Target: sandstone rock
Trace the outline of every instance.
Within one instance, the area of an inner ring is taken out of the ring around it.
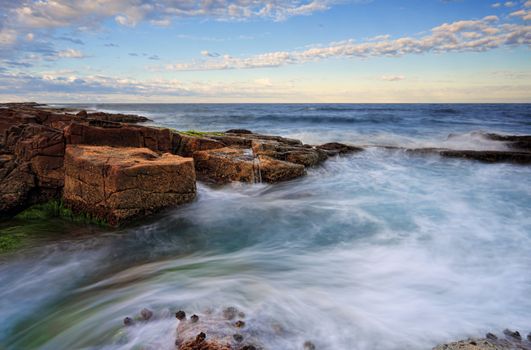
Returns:
[[[64,133],[67,144],[95,145],[119,147],[135,147],[140,148],[145,147],[158,152],[174,152],[174,143],[179,141],[173,139],[180,137],[168,129],[163,129],[112,123],[104,123],[106,124],[98,123],[86,124],[78,123],[74,123],[65,128]]]
[[[199,137],[187,135],[185,134],[177,133],[178,137],[175,143],[175,153],[187,157],[191,156],[195,153],[193,152],[222,148],[226,146],[225,144],[212,138],[208,137]]]
[[[305,169],[303,165],[282,161],[266,156],[260,155],[262,156],[258,156],[259,164],[260,174],[262,181],[273,183],[281,181],[289,180],[305,175]]]
[[[251,150],[225,147],[206,151],[198,151],[193,154],[196,170],[199,176],[204,179],[219,183],[227,183],[231,181],[254,182],[260,182],[259,161],[255,161]]]
[[[494,341],[486,339],[468,339],[470,340],[460,341],[452,343],[440,345],[432,349],[435,350],[508,350],[512,347],[501,344],[495,343]]]
[[[327,155],[324,151],[308,146],[298,145],[296,146],[275,141],[253,140],[252,144],[252,148],[255,155],[264,155],[275,159],[289,162],[302,165],[307,167],[314,166],[327,159]]]
[[[63,196],[65,203],[77,211],[88,213],[98,218],[103,219],[113,225],[117,225],[133,218],[152,213],[163,208],[185,203],[194,199],[196,191],[195,180],[195,173],[192,159],[168,154],[159,155],[151,150],[144,148],[116,148],[105,146],[83,146],[67,145],[65,160],[65,183]]]

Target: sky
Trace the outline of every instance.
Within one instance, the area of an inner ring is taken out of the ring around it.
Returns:
[[[77,102],[87,103],[106,102],[182,102],[229,103],[236,102],[385,103],[434,102],[531,102],[531,0],[498,1],[476,0],[189,0],[0,0],[0,101]]]

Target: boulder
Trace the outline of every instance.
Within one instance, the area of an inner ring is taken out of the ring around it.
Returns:
[[[167,153],[162,155],[145,148],[120,148],[104,146],[68,145],[66,149],[65,160],[65,184],[63,194],[63,199],[66,205],[79,212],[88,213],[96,218],[105,220],[112,225],[118,225],[130,219],[152,213],[164,208],[181,204],[192,201],[196,194],[195,175],[193,159],[185,158]]]
[[[246,149],[225,147],[223,148],[194,152],[193,156],[195,163],[195,167],[198,175],[203,179],[218,183],[225,183],[233,181],[252,182],[260,182],[260,176],[258,160],[255,160],[251,149]]]
[[[303,165],[288,162],[275,159],[264,155],[258,156],[259,164],[259,168],[260,176],[262,181],[272,183],[289,180],[299,177],[303,176],[305,173],[305,169]]]
[[[298,145],[288,144],[272,140],[253,140],[252,144],[252,148],[255,155],[263,155],[280,160],[302,165],[307,167],[314,166],[327,159],[327,155],[326,152],[308,145]]]
[[[320,145],[315,148],[317,148],[324,151],[330,156],[332,156],[340,154],[345,154],[358,152],[363,151],[363,149],[359,147],[352,146],[340,143],[334,142],[330,143],[327,143]]]

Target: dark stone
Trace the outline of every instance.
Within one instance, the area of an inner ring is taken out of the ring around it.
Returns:
[[[315,350],[316,348],[316,347],[311,341],[307,341],[303,343],[304,350]]]
[[[241,134],[253,134],[253,132],[249,130],[245,129],[232,129],[228,130],[224,133]]]
[[[231,320],[235,318],[238,312],[237,308],[233,307],[227,307],[227,308],[223,310],[223,317],[227,319],[227,320]]]
[[[186,319],[186,313],[184,311],[180,310],[175,314],[175,315],[178,320],[180,321]]]
[[[505,329],[503,332],[506,337],[508,337],[512,338],[516,340],[522,340],[522,338],[519,332],[517,331],[512,331],[508,329]]]
[[[241,350],[257,350],[257,348],[253,345],[246,345],[242,347]]]
[[[499,338],[498,337],[492,333],[490,333],[490,332],[486,334],[486,338],[491,340],[495,340]]]
[[[193,323],[195,323],[199,321],[199,317],[198,316],[194,314],[194,315],[191,316],[190,321]]]
[[[340,143],[333,142],[317,146],[317,148],[325,151],[330,155],[344,154],[358,152],[362,151],[363,149],[359,147],[352,146]]]
[[[75,115],[82,118],[87,118],[88,114],[85,110],[82,110]]]
[[[133,319],[129,317],[125,317],[123,321],[123,322],[125,326],[130,326],[134,324],[134,320]]]
[[[527,340],[531,342],[531,334],[530,332],[527,336]]]
[[[240,334],[235,334],[234,333],[233,338],[236,342],[242,342],[243,340],[243,336]]]
[[[241,320],[239,320],[235,322],[234,325],[234,326],[238,328],[242,328],[245,327],[245,322]]]
[[[206,334],[203,332],[202,332],[198,334],[196,338],[196,342],[203,342],[206,338]]]
[[[154,313],[150,310],[146,308],[143,308],[140,313],[142,318],[147,321],[148,320],[152,318],[153,314]]]

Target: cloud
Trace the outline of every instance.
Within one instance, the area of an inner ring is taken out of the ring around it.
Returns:
[[[116,23],[126,26],[134,26],[143,21],[149,21],[152,25],[168,26],[173,18],[192,17],[200,17],[221,20],[238,20],[254,18],[266,18],[276,20],[282,20],[294,16],[306,15],[314,12],[329,9],[327,8],[338,0],[265,0],[261,1],[255,0],[200,0],[196,1],[180,0],[115,0],[111,1],[65,0],[43,0],[32,2],[20,2],[20,6],[14,5],[6,6],[5,11],[9,11],[11,20],[19,27],[30,28],[49,28],[93,26],[100,20],[112,17]]]
[[[404,55],[433,53],[438,54],[453,52],[481,52],[507,46],[514,46],[531,45],[531,26],[511,23],[500,23],[498,16],[488,16],[478,20],[466,20],[443,24],[431,29],[430,33],[421,37],[404,37],[393,39],[387,36],[383,36],[376,40],[372,39],[368,41],[359,43],[354,40],[349,40],[338,42],[301,51],[284,51],[270,52],[247,57],[235,57],[228,55],[217,57],[210,57],[204,60],[166,65],[166,70],[185,71],[192,71],[264,68],[319,61],[332,58],[351,57],[363,58],[374,57],[399,57]]]
[[[406,79],[406,77],[402,75],[384,75],[380,77],[380,80],[385,81],[392,82],[401,81]]]
[[[527,21],[531,20],[531,10],[528,10],[522,9],[511,13],[510,16],[513,17],[519,17]]]
[[[68,49],[57,52],[57,56],[59,58],[77,58],[77,59],[85,57],[81,51],[73,49]]]
[[[16,42],[17,38],[17,34],[16,31],[9,29],[0,29],[0,46],[7,46],[12,44]]]
[[[202,51],[201,50],[201,55],[207,57],[218,57],[221,55],[218,53],[214,52],[210,52],[206,50]]]

